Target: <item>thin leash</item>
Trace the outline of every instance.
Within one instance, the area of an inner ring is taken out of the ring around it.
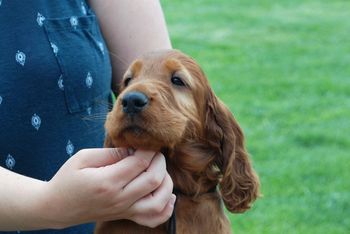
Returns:
[[[168,222],[168,224],[167,228],[168,234],[176,234],[176,209],[177,199],[176,199],[174,204],[174,208],[171,216]],[[177,198],[180,191],[174,187],[173,192],[176,196]]]

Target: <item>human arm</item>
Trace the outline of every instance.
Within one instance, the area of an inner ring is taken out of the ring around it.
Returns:
[[[162,155],[144,151],[137,151],[131,156],[127,156],[126,150],[104,149],[91,149],[80,151],[65,163],[52,179],[48,183],[17,174],[0,167],[0,230],[32,230],[52,228],[58,229],[78,224],[99,220],[129,219],[143,225],[153,227],[167,220],[170,216],[173,209],[174,195],[171,195],[172,187],[171,179],[165,170],[165,160]]]
[[[89,3],[97,15],[100,25],[110,53],[113,71],[113,91],[118,90],[118,86],[123,74],[132,60],[144,53],[155,50],[164,49],[171,49],[171,44],[162,9],[159,0],[117,0],[89,0]]]

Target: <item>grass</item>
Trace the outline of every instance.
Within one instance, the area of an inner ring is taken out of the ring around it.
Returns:
[[[235,233],[265,233],[269,234],[294,233],[318,233],[336,234],[349,233],[350,227],[350,37],[350,2],[346,0],[323,1],[319,0],[284,0],[280,1],[266,0],[254,1],[232,0],[194,0],[190,1],[172,0],[162,1],[173,46],[193,56],[202,65],[216,93],[230,108],[244,129],[248,149],[261,180],[263,197],[257,201],[252,209],[244,214],[230,214],[233,229]]]

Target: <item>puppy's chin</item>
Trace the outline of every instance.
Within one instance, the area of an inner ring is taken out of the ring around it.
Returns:
[[[161,149],[170,147],[165,142],[149,133],[148,131],[140,127],[136,126],[129,126],[120,132],[116,134],[112,134],[111,137],[112,142],[115,147],[131,147],[135,149],[139,149],[150,150],[159,152]]]

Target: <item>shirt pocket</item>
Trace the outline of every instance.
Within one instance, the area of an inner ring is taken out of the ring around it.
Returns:
[[[45,19],[44,28],[51,46],[53,54],[56,58],[62,74],[58,82],[59,87],[64,91],[67,106],[70,113],[73,113],[85,110],[91,106],[96,102],[100,100],[104,100],[111,92],[111,65],[107,49],[101,34],[95,15],[88,15],[88,16],[53,19]]]

